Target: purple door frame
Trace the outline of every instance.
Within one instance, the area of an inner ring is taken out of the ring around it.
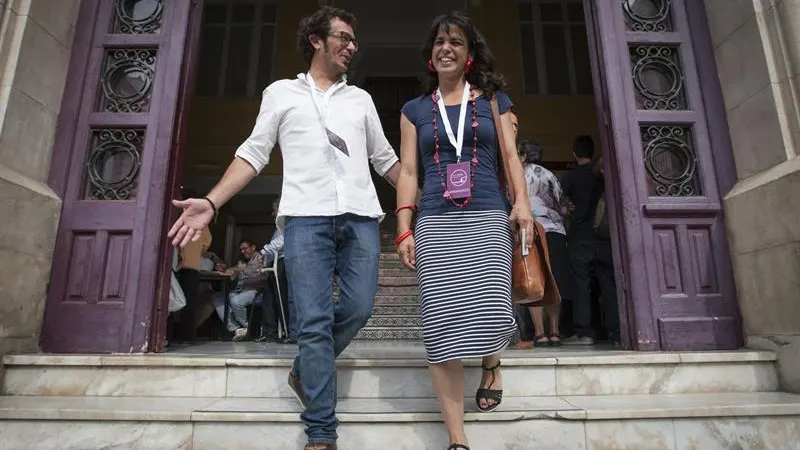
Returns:
[[[169,204],[170,199],[181,198],[181,190],[183,170],[183,163],[188,145],[188,139],[191,103],[194,96],[202,25],[203,0],[196,0],[195,3],[200,5],[190,11],[188,29],[181,72],[181,78],[177,113],[175,119],[175,130],[176,135],[170,156],[169,169],[165,183],[169,194],[163,215],[163,237],[167,234],[168,230],[178,217],[180,211]],[[172,268],[172,246],[165,238],[161,243],[157,283],[156,306],[153,313],[151,333],[152,337],[149,350],[155,352],[163,352],[166,339],[166,329]]]
[[[698,0],[676,0],[661,2],[667,6],[663,27],[649,23],[637,29],[636,17],[625,11],[620,0],[583,0],[587,11],[594,15],[595,63],[600,63],[594,81],[598,91],[600,136],[611,156],[606,162],[606,177],[608,190],[616,194],[609,207],[612,230],[619,239],[614,249],[621,315],[629,320],[623,337],[628,347],[639,350],[687,350],[739,348],[742,344],[741,327],[721,206],[721,197],[732,185],[732,160],[715,71],[704,10]],[[649,105],[641,99],[645,93],[642,74],[636,72],[641,49],[658,56],[647,61],[662,68],[674,62],[674,92],[683,98],[674,104]],[[698,167],[680,182],[692,190],[674,194],[659,193],[657,183],[666,183],[656,156],[667,153],[674,157],[680,151],[685,158],[685,168]]]
[[[583,0],[586,15],[587,33],[595,96],[595,103],[597,111],[598,148],[604,157],[604,172],[609,175],[618,173],[618,167],[612,122],[611,104],[607,77],[614,75],[607,72],[601,34],[598,28],[596,2],[592,0]],[[614,263],[614,272],[617,288],[621,338],[624,348],[631,349],[636,347],[633,336],[637,327],[631,321],[635,312],[632,306],[628,285],[625,275],[628,267],[628,256],[623,245],[625,241],[621,224],[619,201],[622,191],[618,177],[614,176],[604,176],[607,194],[605,197],[611,234],[612,252]]]

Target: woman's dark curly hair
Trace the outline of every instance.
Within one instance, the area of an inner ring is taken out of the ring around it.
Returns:
[[[313,14],[302,19],[299,23],[297,37],[297,47],[306,63],[310,65],[315,49],[310,41],[310,36],[315,35],[324,39],[331,33],[331,21],[338,18],[355,29],[357,22],[355,15],[342,9],[328,6],[324,6]]]
[[[496,61],[488,47],[485,38],[477,31],[468,15],[461,12],[453,12],[435,18],[421,54],[426,65],[432,57],[433,46],[438,34],[442,30],[448,31],[452,25],[459,28],[466,34],[469,53],[473,60],[471,69],[466,78],[470,84],[478,87],[488,99],[493,97],[496,91],[504,89],[506,85],[503,75],[495,70]],[[436,73],[427,72],[427,76],[423,80],[423,90],[425,94],[432,94],[438,85],[438,79]]]

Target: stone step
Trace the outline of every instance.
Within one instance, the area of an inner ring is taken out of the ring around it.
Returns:
[[[374,305],[387,305],[410,304],[419,304],[419,299],[418,295],[383,295],[379,294],[374,297]]]
[[[386,251],[388,252],[382,252],[380,256],[380,260],[383,261],[398,261],[399,263],[399,255],[393,251],[391,252]]]
[[[364,327],[354,339],[360,340],[375,341],[422,341],[422,328],[404,328],[382,327]]]
[[[401,315],[419,315],[419,304],[402,304],[398,305],[377,305],[373,307],[373,312],[372,316]]]
[[[399,260],[395,261],[388,260],[386,261],[381,261],[380,263],[379,270],[387,269],[392,270],[402,270],[407,272],[405,273],[413,273],[408,270]]]
[[[203,346],[198,346],[189,354],[83,356],[69,355],[8,355],[3,358],[4,372],[2,394],[16,396],[95,396],[292,398],[286,379],[296,347],[284,345],[218,343],[230,354],[248,357],[225,357],[201,354]],[[503,356],[503,375],[506,397],[578,395],[613,395],[760,392],[776,391],[778,387],[774,353],[749,351],[731,352],[664,353],[575,350],[565,349],[509,350]],[[338,390],[341,398],[434,397],[421,345],[393,347],[385,342],[368,345],[354,345],[338,359]],[[480,379],[480,360],[466,360],[467,374],[465,397],[471,397]],[[397,332],[396,338],[421,329],[363,328],[368,340],[377,333]]]
[[[396,295],[419,295],[419,288],[415,285],[411,286],[378,286],[376,293],[376,295],[385,295],[389,296]]]
[[[416,278],[416,276],[413,272],[409,270],[404,267],[400,268],[389,268],[391,267],[384,268],[382,263],[382,267],[379,270],[379,277],[411,277]]]
[[[800,396],[782,393],[725,393],[719,394],[618,396],[534,397],[504,398],[500,407],[491,414],[476,413],[472,399],[465,399],[466,433],[473,449],[533,449],[542,448],[580,450],[618,449],[661,450],[796,449],[800,438]],[[305,438],[299,416],[300,408],[295,399],[146,398],[148,397],[0,397],[0,433],[3,437],[2,448],[82,450],[92,448],[128,448],[162,450],[249,449],[292,450],[302,448]],[[336,405],[340,422],[338,447],[343,450],[396,448],[412,450],[442,450],[447,444],[436,399],[388,398],[378,399],[343,399]]]
[[[417,287],[417,280],[415,276],[379,276],[378,281],[378,286],[410,286]]]
[[[379,315],[373,313],[372,317],[368,321],[366,327],[369,328],[382,328],[386,327],[395,328],[421,328],[421,319],[419,315],[405,315],[401,314]]]

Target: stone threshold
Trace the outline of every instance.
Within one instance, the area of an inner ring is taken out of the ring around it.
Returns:
[[[741,417],[800,416],[800,395],[784,393],[729,393],[723,394],[580,396],[546,397],[512,397],[504,399],[500,408],[492,413],[477,413],[472,399],[465,399],[467,422],[508,422],[545,419],[574,421]],[[0,397],[0,421],[17,420],[44,421],[120,421],[135,422],[150,421],[173,422],[264,422],[299,423],[300,405],[293,399],[215,398],[123,397]],[[436,399],[386,398],[382,399],[341,399],[337,406],[339,420],[344,423],[374,423],[441,422]]]
[[[522,366],[586,366],[660,364],[703,364],[757,362],[775,362],[777,357],[774,352],[758,351],[668,352],[634,352],[630,351],[580,352],[546,350],[540,353],[510,350],[503,355],[503,365],[507,367]],[[6,355],[2,359],[2,366],[18,366],[41,367],[53,366],[68,367],[277,367],[291,367],[294,356],[294,352],[278,352],[283,354],[257,356],[251,355],[231,356],[159,354],[135,355],[63,355],[41,354]],[[362,351],[348,352],[337,360],[337,367],[427,367],[423,353],[410,350],[379,355],[379,351]],[[470,359],[463,361],[466,367],[480,366],[480,360]]]

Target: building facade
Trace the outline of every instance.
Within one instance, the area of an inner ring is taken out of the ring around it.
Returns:
[[[390,140],[401,101],[421,67],[418,48],[435,13],[466,8],[488,40],[507,79],[524,138],[536,139],[546,148],[546,161],[557,171],[570,160],[569,143],[576,134],[594,134],[605,156],[617,277],[626,347],[638,350],[729,349],[746,345],[778,351],[785,388],[800,392],[800,199],[800,0],[535,0],[406,2],[379,10],[366,0],[328,1],[355,12],[362,21],[357,34],[362,44],[350,78],[373,93]],[[262,86],[273,79],[292,77],[304,68],[293,47],[297,21],[320,5],[319,1],[6,0],[1,2],[0,186],[0,352],[160,352],[166,312],[168,253],[164,232],[176,213],[167,206],[182,182],[213,180],[251,126]],[[274,191],[280,180],[280,159],[277,155],[256,183],[252,195]]]

